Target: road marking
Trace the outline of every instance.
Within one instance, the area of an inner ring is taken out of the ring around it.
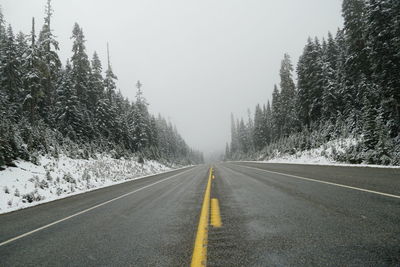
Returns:
[[[15,237],[0,243],[0,247],[17,240],[50,227],[57,224],[75,217],[82,214],[86,213],[92,210],[110,203],[130,195],[157,184],[176,177],[183,174],[188,172],[193,169],[188,170],[172,176],[153,183],[135,190],[101,203],[86,209],[74,214],[53,222],[38,228]]]
[[[207,258],[208,231],[209,216],[210,202],[211,185],[212,173],[212,168],[210,168],[208,180],[205,193],[199,220],[198,229],[196,236],[194,249],[193,252],[191,264],[191,267],[197,267],[206,266]]]
[[[222,226],[222,222],[221,220],[219,203],[218,199],[214,198],[212,198],[211,201],[211,225],[214,227],[220,227]]]
[[[323,181],[299,176],[282,173],[278,172],[270,171],[262,169],[251,167],[243,165],[237,165],[235,166],[239,166],[257,170],[276,174],[304,180],[314,182],[325,184],[332,185],[344,188],[356,190],[375,194],[394,198],[400,199],[400,196],[371,190],[356,187],[339,184],[331,182]]]

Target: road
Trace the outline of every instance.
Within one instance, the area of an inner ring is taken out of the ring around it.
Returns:
[[[242,163],[214,163],[213,180],[209,172],[209,166],[204,165],[158,175],[117,185],[78,195],[0,216],[0,266],[190,266],[196,249],[195,243],[199,236],[200,223],[204,214],[207,224],[214,223],[206,228],[206,240],[201,236],[201,241],[208,242],[206,249],[207,266],[400,266],[400,169],[363,168],[355,167],[330,167],[309,165]],[[209,181],[210,186],[208,198],[206,188]],[[222,225],[215,223],[218,216]]]

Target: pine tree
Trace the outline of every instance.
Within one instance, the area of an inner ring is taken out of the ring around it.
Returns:
[[[35,27],[35,21],[33,17],[32,22],[32,30],[30,36],[31,43],[26,52],[24,59],[24,63],[23,67],[25,72],[22,78],[24,88],[26,92],[25,94],[25,98],[23,102],[24,108],[28,113],[30,118],[30,123],[35,123],[38,118],[38,103],[43,100],[44,94],[41,84],[42,80],[42,70],[45,63],[41,60],[39,52],[37,48],[36,40]]]
[[[254,144],[256,151],[263,149],[266,144],[265,142],[264,123],[264,119],[263,112],[259,104],[258,103],[255,110],[254,119],[254,134],[253,136]]]
[[[160,159],[160,155],[158,149],[158,140],[159,136],[157,130],[157,125],[156,118],[153,116],[151,116],[149,125],[148,130],[149,128],[148,136],[149,140],[148,145],[148,149],[147,153],[149,158],[152,159],[156,160]]]
[[[280,98],[280,93],[278,87],[274,84],[274,89],[272,95],[272,121],[273,119],[272,125],[274,126],[272,130],[272,139],[275,140],[280,138],[282,131],[282,124],[283,126],[281,110],[282,108]]]
[[[381,107],[378,111],[378,115],[375,122],[376,126],[376,135],[378,139],[377,143],[374,150],[375,150],[376,157],[378,161],[377,163],[385,165],[389,165],[393,160],[391,153],[394,149],[393,142],[390,136],[389,132],[390,130],[386,125],[384,121],[384,117],[383,115],[384,113],[382,108]]]
[[[133,127],[132,131],[134,138],[134,145],[135,151],[141,152],[145,149],[148,144],[148,135],[147,137],[149,123],[148,122],[149,115],[148,114],[147,105],[148,105],[144,97],[143,98],[143,93],[141,89],[142,85],[139,80],[136,85],[137,89],[136,100],[134,107],[133,118]]]
[[[339,111],[338,108],[339,103],[338,100],[338,89],[337,74],[338,52],[338,48],[336,43],[331,33],[329,31],[328,35],[328,39],[326,47],[323,51],[323,76],[324,80],[323,89],[322,102],[323,100],[322,109],[322,115],[324,121],[329,121],[333,124],[335,123],[336,117]]]
[[[108,63],[106,72],[106,76],[104,82],[106,93],[107,96],[110,102],[112,102],[113,97],[115,93],[116,88],[115,81],[117,78],[115,74],[113,72],[111,66],[109,54],[109,48],[107,43],[107,53]]]
[[[225,158],[225,160],[229,160],[231,159],[231,155],[230,148],[228,143],[226,143],[225,154],[224,160]]]
[[[264,122],[263,124],[264,128],[263,132],[265,133],[264,139],[265,137],[265,141],[264,141],[266,145],[270,144],[272,140],[272,127],[273,129],[272,123],[273,123],[271,107],[269,100],[267,103],[266,109],[265,106],[263,110],[264,116]]]
[[[302,124],[310,128],[311,123],[319,123],[322,116],[322,105],[323,83],[324,82],[323,75],[322,48],[317,38],[314,42],[309,38],[307,43],[301,56],[297,67],[298,79],[298,93],[297,104],[299,111],[299,118]]]
[[[115,107],[115,117],[113,118],[115,125],[113,129],[114,135],[114,142],[118,143],[125,147],[131,151],[133,151],[132,140],[131,135],[129,131],[130,130],[129,126],[131,125],[130,116],[132,114],[131,110],[132,108],[130,103],[128,99],[124,99],[120,91],[115,97],[114,105]]]
[[[346,70],[350,78],[355,79],[353,82],[357,82],[361,78],[361,74],[367,75],[370,73],[369,66],[368,56],[367,54],[365,33],[366,25],[365,16],[366,11],[365,0],[343,0],[342,7],[342,13],[344,20],[344,30],[347,46],[347,59]]]
[[[79,102],[86,107],[88,106],[88,95],[87,95],[89,80],[90,69],[90,65],[86,51],[85,44],[85,40],[83,32],[79,25],[75,23],[72,34],[73,44],[72,50],[73,54],[71,58],[72,68],[72,81],[76,91]]]
[[[109,100],[110,99],[104,98],[106,99],[100,99],[97,104],[96,106],[95,115],[95,127],[102,137],[109,141],[113,141],[115,139],[113,135],[116,127],[115,122],[116,114],[115,110]]]
[[[248,119],[246,125],[246,130],[247,144],[249,152],[254,152],[254,123],[252,118],[250,109],[248,109]]]
[[[366,16],[367,42],[369,48],[373,82],[378,85],[380,89],[380,99],[383,109],[383,118],[388,124],[390,135],[392,138],[397,136],[400,131],[400,74],[399,76],[400,65],[400,1],[392,0],[368,0]]]
[[[88,96],[89,109],[95,112],[98,102],[99,100],[104,98],[104,84],[102,74],[102,67],[101,62],[96,52],[94,52],[93,57],[91,63],[91,70],[89,79]]]
[[[28,50],[28,45],[26,35],[21,32],[19,32],[16,37],[16,45],[15,43],[16,54],[20,76],[21,87],[19,91],[19,95],[17,97],[19,106],[21,105],[20,104],[23,100],[25,96],[22,83],[23,81],[23,74],[27,72],[24,65],[25,61],[25,56]]]
[[[162,115],[159,114],[156,121],[157,125],[158,140],[158,144],[157,146],[159,151],[162,158],[166,158],[168,154],[168,149],[167,132],[168,126],[167,128],[167,123],[165,119],[160,116]]]
[[[366,150],[373,150],[375,147],[378,141],[378,137],[376,133],[376,121],[377,113],[376,106],[374,102],[374,94],[370,93],[364,96],[363,115],[363,129],[364,145]]]
[[[319,41],[316,37],[313,46],[313,50],[311,55],[311,63],[310,67],[309,72],[311,83],[310,91],[312,100],[313,100],[310,107],[310,118],[312,122],[319,123],[322,116],[322,104],[323,84],[324,80],[323,75],[323,71],[322,50]]]
[[[366,30],[365,19],[365,14],[366,10],[365,5],[365,0],[344,0],[342,6],[342,12],[344,19],[344,33],[346,45],[346,64],[343,65],[344,69],[344,75],[343,92],[345,104],[344,114],[348,119],[350,125],[353,129],[359,127],[360,121],[360,111],[363,105],[364,93],[359,86],[362,76],[370,77],[370,64],[368,58],[368,52],[366,47],[365,28]]]
[[[82,113],[81,107],[78,99],[76,89],[73,82],[73,77],[72,68],[68,60],[65,69],[62,73],[61,79],[59,85],[57,89],[57,100],[55,109],[57,125],[58,129],[66,136],[74,141],[78,141],[83,139],[85,134],[84,131],[84,119]]]
[[[0,7],[0,45],[1,47],[2,43],[6,38],[6,34],[5,21],[4,16],[2,12],[1,5]]]
[[[297,105],[298,111],[298,115],[302,125],[309,127],[311,122],[310,117],[310,108],[312,99],[311,98],[310,85],[310,81],[308,78],[309,67],[311,63],[309,57],[313,50],[313,45],[311,39],[309,38],[301,56],[300,56],[297,68],[298,82],[297,80],[298,96],[298,101]]]
[[[7,92],[8,98],[9,96],[9,101],[13,103],[17,102],[18,96],[20,95],[21,85],[21,79],[20,64],[18,56],[16,52],[16,44],[14,36],[12,29],[10,24],[7,30],[7,34],[2,51],[2,55],[0,63],[0,87]]]
[[[250,149],[249,144],[248,136],[247,133],[247,129],[243,119],[241,119],[238,124],[238,131],[239,147],[239,151],[244,154],[248,153]]]
[[[337,87],[337,95],[336,93],[337,98],[336,100],[337,104],[338,116],[343,118],[343,114],[348,110],[351,110],[351,106],[349,101],[346,101],[351,95],[345,95],[349,93],[346,88],[346,79],[345,68],[347,52],[344,31],[339,29],[335,37],[335,41],[338,50],[337,67],[336,73],[335,80]]]
[[[54,36],[52,32],[51,25],[51,19],[53,12],[51,5],[51,0],[48,0],[46,6],[45,11],[45,15],[43,27],[39,35],[38,42],[38,48],[41,59],[44,62],[42,72],[42,84],[44,95],[43,101],[44,102],[40,103],[41,116],[48,120],[54,106],[56,86],[59,76],[61,66],[61,62],[58,56],[57,52],[59,49],[59,45]]]
[[[289,54],[284,54],[284,58],[281,63],[280,76],[281,81],[280,82],[281,91],[280,96],[280,114],[281,118],[279,120],[282,124],[282,134],[287,136],[294,130],[295,124],[295,94],[296,96],[295,85],[292,77],[293,67],[290,58]]]
[[[239,148],[239,144],[237,128],[233,114],[231,114],[231,155],[233,155],[237,152]]]

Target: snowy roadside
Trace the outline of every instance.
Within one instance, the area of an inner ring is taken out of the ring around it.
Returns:
[[[98,155],[96,159],[72,159],[62,155],[57,159],[45,156],[39,158],[38,165],[25,161],[16,161],[17,167],[9,167],[0,172],[0,214],[40,204],[62,198],[113,185],[159,173],[175,170],[156,161],[146,161],[143,165],[131,159],[114,159],[106,155]]]
[[[329,142],[317,148],[312,149],[303,151],[299,151],[293,154],[283,153],[277,152],[279,151],[274,151],[273,155],[265,159],[261,159],[254,161],[240,161],[242,162],[265,163],[274,163],[297,164],[312,165],[352,167],[361,167],[384,168],[400,168],[400,166],[387,166],[383,165],[361,164],[353,164],[345,163],[334,160],[335,156],[339,153],[345,153],[346,149],[352,145],[354,145],[358,142],[353,138],[344,138],[346,139],[334,140]]]

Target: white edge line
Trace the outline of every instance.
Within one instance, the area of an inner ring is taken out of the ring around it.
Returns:
[[[172,176],[158,181],[140,188],[122,195],[101,203],[86,209],[79,212],[58,220],[33,230],[17,236],[0,243],[0,247],[17,240],[32,234],[39,231],[43,230],[61,222],[65,221],[82,214],[117,200],[125,197],[157,184],[176,177],[182,174],[189,172],[192,169],[176,174]]]
[[[299,176],[282,173],[271,171],[266,170],[258,168],[251,167],[243,165],[235,165],[237,166],[244,167],[257,170],[276,174],[290,177],[304,180],[309,181],[325,184],[332,185],[345,188],[350,189],[376,194],[389,197],[400,199],[400,196],[381,192],[366,189],[339,184],[330,182],[313,179]]]
[[[235,163],[247,163],[268,164],[281,164],[302,165],[320,166],[335,167],[345,167],[364,168],[368,168],[387,169],[400,169],[400,166],[391,165],[387,165],[365,164],[354,164],[337,162],[327,163],[323,163],[303,162],[299,162],[271,161],[228,161],[226,162]]]

